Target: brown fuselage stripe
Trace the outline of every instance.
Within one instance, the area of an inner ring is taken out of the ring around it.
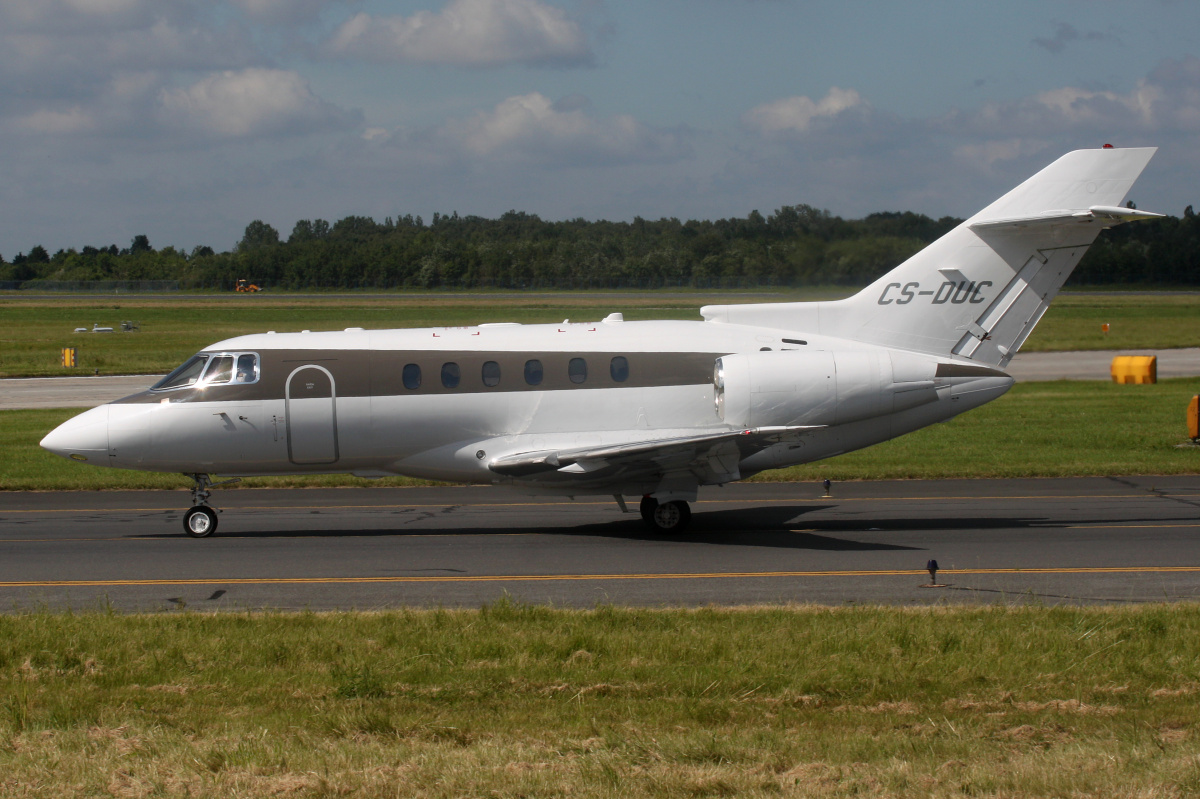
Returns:
[[[125,404],[153,404],[169,398],[171,402],[282,400],[288,395],[288,379],[296,370],[309,365],[321,368],[305,370],[297,378],[307,384],[326,369],[333,377],[333,387],[316,385],[314,391],[331,391],[338,397],[371,397],[472,394],[700,385],[712,382],[715,360],[728,353],[675,352],[556,352],[445,350],[407,351],[385,350],[265,350],[260,350],[260,380],[251,384],[210,385],[202,389],[189,388],[143,392],[116,401]],[[414,390],[404,387],[403,371],[406,364],[415,364],[421,368],[420,386]],[[461,380],[455,388],[444,387],[441,376],[444,364],[458,364]],[[525,366],[529,360],[541,361],[543,380],[532,386],[525,381]],[[569,373],[571,359],[583,358],[587,366],[586,380],[573,382]],[[499,365],[500,380],[494,387],[484,384],[483,367],[488,361]],[[629,366],[626,380],[616,381],[609,368],[616,357],[624,357]],[[296,397],[299,386],[292,384],[291,396]]]

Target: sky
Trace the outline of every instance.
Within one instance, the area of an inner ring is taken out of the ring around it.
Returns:
[[[156,247],[232,249],[251,220],[265,220],[286,238],[299,219],[449,214],[496,216],[513,209],[549,219],[718,219],[805,203],[851,219],[882,210],[967,217],[1066,151],[1106,144],[1162,148],[1130,195],[1140,208],[1178,215],[1200,199],[1200,4],[1192,0],[1007,0],[998,3],[769,0],[3,0],[0,4],[0,258],[34,247],[126,246],[141,233]]]

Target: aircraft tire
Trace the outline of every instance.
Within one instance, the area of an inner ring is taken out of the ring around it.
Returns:
[[[691,515],[690,508],[687,502],[681,501],[672,501],[657,504],[653,511],[651,518],[651,524],[658,531],[664,533],[680,533],[690,524]]]
[[[639,506],[639,510],[642,520],[647,524],[651,526],[655,526],[653,515],[658,503],[655,498],[648,496],[644,496],[641,501]]]
[[[215,533],[217,526],[217,516],[214,510],[206,506],[194,506],[185,513],[183,519],[184,530],[188,536],[195,538],[209,537]]]

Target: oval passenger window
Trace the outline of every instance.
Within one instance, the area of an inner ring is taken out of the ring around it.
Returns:
[[[584,383],[587,378],[587,368],[586,361],[582,358],[573,358],[569,361],[568,374],[571,382],[578,384]]]
[[[449,388],[457,388],[461,379],[461,373],[459,365],[453,362],[448,362],[442,365],[441,376],[441,380],[444,387]]]
[[[623,356],[614,356],[610,363],[610,372],[612,379],[616,382],[624,382],[628,379],[629,373],[629,367],[628,360]]]
[[[543,367],[541,361],[536,359],[531,359],[526,362],[524,369],[524,377],[527,384],[533,386],[540,385],[543,380]]]
[[[482,379],[485,386],[493,387],[499,384],[501,375],[500,365],[494,361],[486,361],[482,367]]]
[[[406,389],[415,390],[419,388],[421,384],[421,370],[418,364],[411,363],[404,365],[402,373],[403,384]]]

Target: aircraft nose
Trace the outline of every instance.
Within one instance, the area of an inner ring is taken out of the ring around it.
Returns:
[[[74,460],[104,466],[108,465],[109,440],[108,421],[109,409],[106,404],[87,411],[66,421],[53,430],[41,440],[40,446],[54,454]]]

